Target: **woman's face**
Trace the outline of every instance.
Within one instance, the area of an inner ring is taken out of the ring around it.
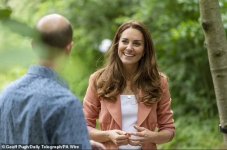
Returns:
[[[125,67],[129,67],[127,66],[133,67],[137,67],[139,60],[143,57],[144,53],[144,41],[143,34],[138,30],[133,28],[129,28],[124,31],[123,31],[119,40],[118,49],[118,55],[122,62]]]

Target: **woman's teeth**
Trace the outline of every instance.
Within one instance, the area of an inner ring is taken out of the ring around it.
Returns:
[[[133,57],[135,55],[124,53],[124,55],[129,57]]]

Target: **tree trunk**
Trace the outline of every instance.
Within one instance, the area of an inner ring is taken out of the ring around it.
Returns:
[[[200,0],[200,11],[202,27],[204,32],[205,38],[205,44],[207,48],[210,66],[214,87],[216,98],[219,113],[220,121],[221,126],[227,128],[227,43],[226,36],[224,28],[221,17],[220,9],[218,0]],[[223,134],[224,136],[224,143],[226,147],[227,141],[227,134]]]

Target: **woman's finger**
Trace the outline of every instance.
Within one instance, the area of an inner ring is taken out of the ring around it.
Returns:
[[[127,145],[128,143],[128,139],[124,139],[126,140],[116,140],[116,143],[118,146],[123,145]]]
[[[140,132],[146,130],[146,128],[137,126],[135,124],[134,128]]]
[[[142,142],[146,139],[142,138],[129,138],[130,141],[135,141],[136,142],[137,141]]]
[[[117,133],[120,135],[126,135],[127,133],[127,132],[119,130],[116,130],[116,134]]]
[[[118,135],[116,138],[116,140],[123,140],[128,139],[128,135]]]
[[[142,132],[131,132],[127,134],[132,135],[140,137],[145,137],[145,134]]]
[[[129,140],[129,144],[133,146],[142,146],[143,142],[139,141],[135,141]]]

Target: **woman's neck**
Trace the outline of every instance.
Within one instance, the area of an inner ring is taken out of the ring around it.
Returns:
[[[124,72],[126,79],[130,81],[134,76],[136,72],[137,68],[137,66],[133,65],[135,66],[131,65],[126,65],[128,66],[124,66]]]
[[[135,75],[137,69],[137,65],[133,64],[135,65],[124,65],[124,73],[126,80],[126,85],[122,93],[122,94],[129,95],[133,95],[135,94],[134,91],[133,78]]]

